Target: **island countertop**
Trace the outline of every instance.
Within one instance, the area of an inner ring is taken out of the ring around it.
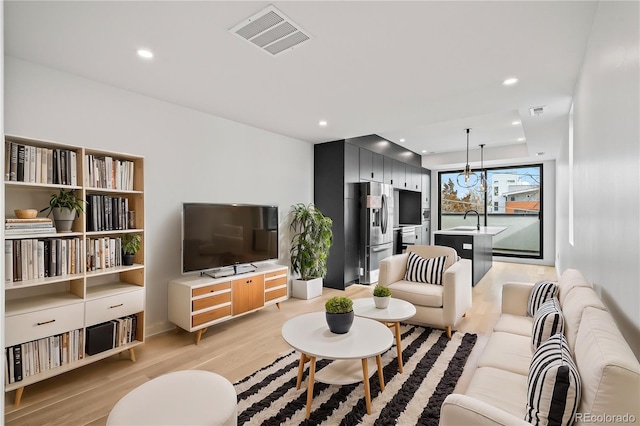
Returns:
[[[453,235],[489,235],[493,236],[507,229],[506,227],[490,226],[481,226],[479,231],[476,226],[458,226],[450,229],[440,230],[434,231],[434,234]]]

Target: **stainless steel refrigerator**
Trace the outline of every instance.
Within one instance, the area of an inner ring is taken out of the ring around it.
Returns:
[[[379,261],[393,254],[393,243],[394,205],[393,186],[375,182],[360,183],[360,220],[361,224],[360,261],[360,274],[359,283],[364,284],[370,284],[378,281],[379,273]]]

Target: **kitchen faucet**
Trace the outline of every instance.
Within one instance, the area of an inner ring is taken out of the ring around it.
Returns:
[[[477,217],[477,229],[479,232],[480,228],[480,222],[479,213],[475,210],[469,210],[464,213],[464,218],[466,221],[467,214],[470,213],[475,213]]]

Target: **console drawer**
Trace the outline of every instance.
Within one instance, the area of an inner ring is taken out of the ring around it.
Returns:
[[[192,297],[200,296],[209,293],[220,291],[231,288],[231,282],[222,282],[224,283],[219,283],[211,285],[195,288],[192,289]]]
[[[231,302],[231,292],[224,293],[215,295],[201,299],[193,300],[192,305],[192,311],[195,312],[200,310],[227,302]]]
[[[144,299],[144,289],[142,289],[129,292],[87,301],[86,305],[86,325],[89,326],[143,311]]]
[[[231,315],[231,304],[223,307],[215,309],[199,314],[194,315],[192,318],[192,327],[195,327],[199,325],[204,324],[211,321]]]
[[[281,277],[265,281],[265,287],[268,288],[272,288],[284,285],[288,284],[287,283],[287,278],[288,277],[285,276]]]
[[[59,334],[72,330],[83,328],[84,310],[84,303],[80,302],[74,304],[11,316],[5,317],[5,346],[10,346]]]
[[[286,269],[275,271],[264,273],[265,279],[269,279],[269,278],[281,275],[286,275]]]
[[[271,291],[265,292],[265,300],[268,301],[283,297],[287,295],[287,289],[286,287],[284,288],[278,289]]]

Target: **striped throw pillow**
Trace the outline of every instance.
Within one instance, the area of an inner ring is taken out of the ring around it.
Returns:
[[[557,295],[557,288],[556,284],[550,281],[538,281],[534,286],[529,297],[527,311],[529,316],[533,317],[540,306],[546,301],[551,299]]]
[[[555,334],[564,332],[564,317],[561,311],[558,299],[554,297],[541,305],[534,316],[533,322],[532,341],[532,350],[535,351],[539,346],[542,343]]]
[[[533,355],[527,381],[527,401],[526,412],[524,420],[534,425],[542,426],[549,425],[573,425],[581,396],[581,382],[577,368],[572,360],[570,351],[564,335],[559,333],[552,336],[540,345]]]
[[[404,279],[408,281],[418,282],[442,285],[442,278],[445,267],[447,256],[432,258],[424,258],[412,252],[409,253],[407,268]]]

